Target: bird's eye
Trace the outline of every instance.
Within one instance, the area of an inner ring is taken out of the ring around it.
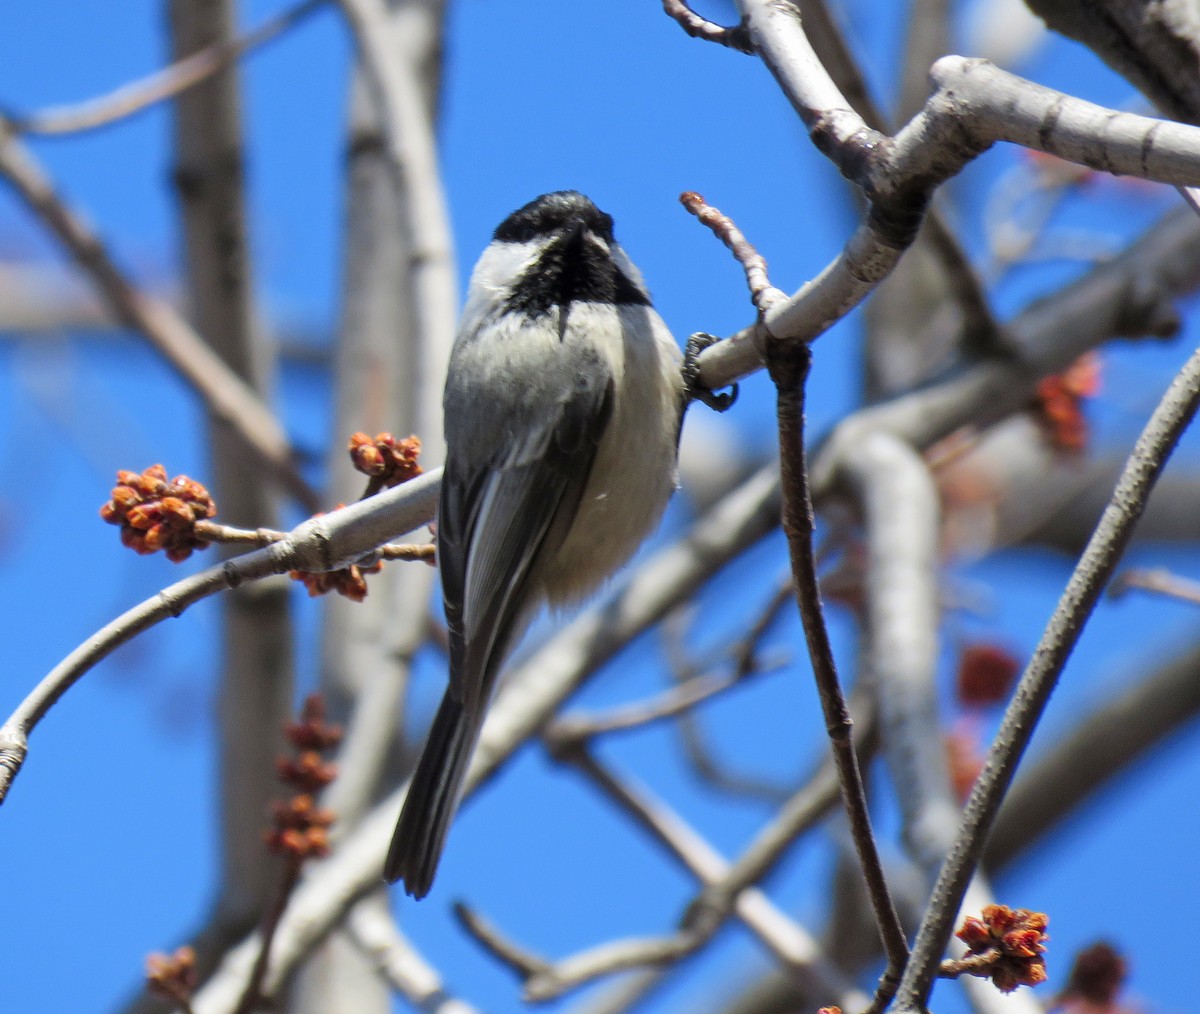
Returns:
[[[535,238],[536,234],[535,230],[531,227],[527,226],[519,231],[518,238],[520,242],[527,242],[531,241]]]

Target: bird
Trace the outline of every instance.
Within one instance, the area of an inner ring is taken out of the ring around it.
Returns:
[[[443,399],[446,456],[436,526],[436,550],[448,630],[449,681],[409,785],[385,863],[384,878],[419,900],[430,890],[483,721],[506,657],[541,607],[562,608],[582,601],[619,569],[656,527],[677,482],[676,459],[682,415],[698,387],[672,334],[655,309],[640,273],[613,236],[613,219],[577,190],[543,193],[502,220],[474,268],[449,364]]]

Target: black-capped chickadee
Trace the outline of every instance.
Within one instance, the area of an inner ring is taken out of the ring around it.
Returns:
[[[613,220],[579,192],[563,191],[542,195],[504,219],[474,269],[444,391],[446,458],[437,523],[437,553],[449,633],[449,683],[412,779],[385,864],[386,881],[403,880],[408,894],[421,899],[430,888],[502,663],[541,604],[567,605],[589,594],[626,562],[657,523],[676,483],[676,448],[687,393],[678,346],[652,305],[640,274],[613,237]]]

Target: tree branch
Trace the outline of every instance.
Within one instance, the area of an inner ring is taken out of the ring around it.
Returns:
[[[294,7],[284,11],[239,37],[214,43],[136,81],[131,82],[108,93],[74,105],[53,107],[26,114],[9,111],[3,114],[12,130],[19,134],[54,135],[73,134],[106,126],[145,110],[194,86],[235,63],[240,57],[267,44],[298,25],[327,4],[330,0],[304,0]]]
[[[890,995],[907,959],[907,944],[887,886],[873,833],[851,734],[853,724],[843,697],[824,620],[812,551],[814,523],[804,450],[803,413],[804,387],[812,360],[809,346],[774,341],[767,348],[768,369],[776,386],[784,531],[792,564],[796,596],[852,835],[888,963],[879,986],[882,994]]]
[[[96,232],[62,199],[30,153],[13,135],[9,125],[0,117],[0,171],[35,215],[40,217],[96,285],[118,319],[141,332],[199,394],[211,415],[229,425],[251,452],[307,510],[316,511],[318,504],[316,495],[295,465],[295,454],[277,418],[252,389],[220,360],[199,335],[166,303],[137,289],[118,267]]]
[[[232,559],[173,584],[105,626],[64,659],[37,685],[0,728],[0,803],[5,798],[27,755],[29,734],[64,693],[88,671],[131,638],[162,621],[182,614],[189,606],[220,591],[236,588],[244,583],[291,570],[326,571],[340,568],[371,552],[379,542],[425,523],[433,514],[441,471],[436,470],[361,502],[304,522],[278,543]]]
[[[1047,700],[1095,604],[1121,556],[1152,487],[1174,447],[1200,405],[1200,353],[1195,351],[1162,399],[1142,433],[1093,536],[1083,554],[1015,692],[986,763],[967,802],[958,837],[942,869],[893,1007],[897,1012],[922,1011],[952,929],[954,919],[992,823]]]
[[[362,901],[349,912],[343,931],[390,987],[408,1000],[420,1014],[478,1014],[475,1008],[461,999],[448,995],[436,971],[400,932],[389,910],[385,894]]]
[[[582,614],[508,675],[508,680],[491,707],[467,776],[467,796],[493,775],[532,734],[544,726],[567,698],[626,643],[692,595],[727,562],[772,530],[778,517],[774,464],[764,467],[705,514],[686,537],[656,553],[629,574],[620,591],[599,606]],[[374,808],[328,859],[314,866],[290,904],[277,938],[267,988],[273,989],[272,977],[285,978],[303,957],[330,932],[351,905],[378,885],[383,859],[407,786],[402,786]],[[234,949],[194,1001],[197,1014],[223,1014],[245,978],[254,949],[253,936]],[[437,472],[411,481],[432,486]],[[363,509],[359,503],[343,510]]]

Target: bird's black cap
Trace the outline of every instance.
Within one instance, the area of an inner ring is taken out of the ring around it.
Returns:
[[[564,190],[541,195],[509,215],[497,228],[493,238],[502,242],[527,242],[536,238],[553,234],[575,225],[582,225],[607,242],[613,243],[613,219],[603,212],[585,195],[573,190]]]

